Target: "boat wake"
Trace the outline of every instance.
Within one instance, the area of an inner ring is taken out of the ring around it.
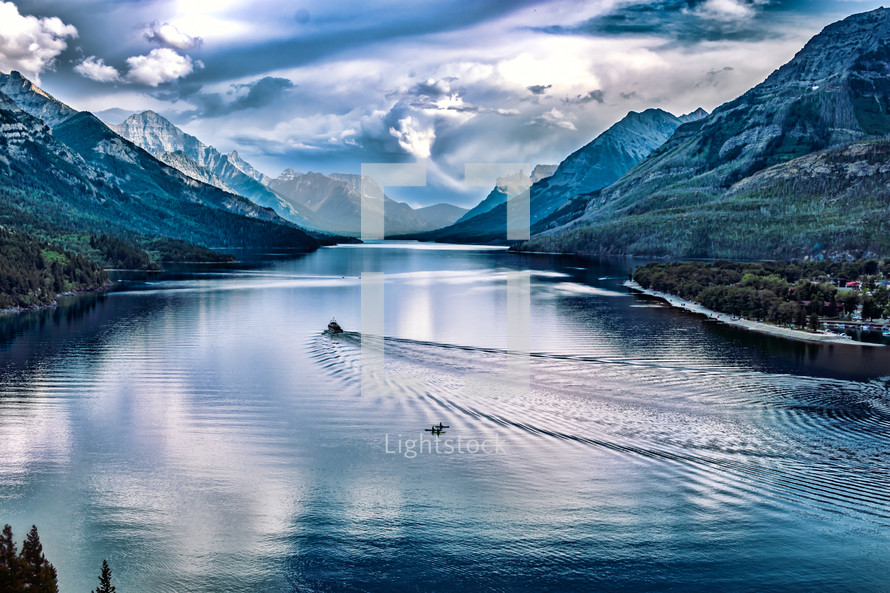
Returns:
[[[761,504],[790,506],[802,512],[842,513],[890,527],[890,391],[886,378],[863,383],[760,372],[746,369],[721,369],[643,360],[545,353],[522,356],[502,350],[387,337],[383,340],[386,363],[378,378],[386,395],[378,396],[380,405],[403,405],[416,410],[419,418],[442,418],[477,431],[494,430],[508,438],[515,451],[540,447],[543,440],[557,446],[592,448],[640,462],[661,464],[673,479],[689,480],[696,491],[717,491],[733,499],[757,499]],[[361,334],[346,332],[337,336],[315,335],[308,344],[312,357],[336,379],[358,388],[361,384]],[[527,359],[525,384],[510,372],[519,358]]]

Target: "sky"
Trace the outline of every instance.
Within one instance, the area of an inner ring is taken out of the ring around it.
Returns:
[[[709,111],[751,88],[788,60],[828,23],[881,5],[874,0],[655,0],[647,1],[417,0],[286,2],[279,0],[0,0],[0,71],[17,70],[75,109],[91,111],[109,123],[121,123],[127,116],[150,108],[223,153],[233,151],[273,178],[285,170],[359,173],[362,163],[425,162],[428,186],[386,190],[390,195],[418,206],[448,201],[468,208],[489,191],[463,183],[466,163],[556,164],[631,111],[659,107],[680,116],[701,107]]]

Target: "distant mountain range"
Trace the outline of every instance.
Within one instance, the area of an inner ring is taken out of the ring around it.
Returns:
[[[0,77],[0,88],[10,91],[17,101],[0,91],[0,224],[40,237],[52,239],[75,251],[88,252],[89,235],[113,234],[139,245],[158,245],[157,239],[181,241],[212,248],[253,248],[284,247],[313,250],[320,243],[295,225],[243,197],[197,181],[168,166],[120,136],[88,112],[75,112],[14,72]]]
[[[152,110],[130,116],[122,124],[109,127],[166,163],[194,179],[246,197],[258,204],[271,208],[282,217],[306,228],[333,234],[355,236],[360,234],[361,197],[359,176],[342,174],[298,173],[288,168],[277,178],[271,178],[260,173],[235,153],[225,155],[183,131]],[[434,211],[438,215],[427,218],[406,204],[387,199],[385,203],[385,230],[388,235],[431,230],[454,222],[452,214],[462,215],[466,210],[447,205]]]
[[[427,233],[410,236],[417,239],[466,243],[505,243],[507,239],[507,195],[514,195],[530,201],[530,218],[533,229],[540,228],[541,222],[546,220],[576,196],[600,189],[615,181],[664,143],[684,120],[660,109],[650,109],[641,113],[631,112],[592,141],[570,155],[554,169],[537,167],[528,184],[523,184],[519,178],[503,178],[485,200],[452,226]],[[696,121],[706,114],[700,109],[684,118],[688,121]]]
[[[744,95],[719,107],[707,117],[681,125],[666,143],[617,181],[575,202],[574,210],[519,248],[532,250],[661,255],[680,257],[856,257],[890,253],[890,205],[885,162],[890,125],[890,10],[882,8],[833,23],[808,42],[794,58]]]
[[[347,235],[356,236],[361,233],[361,176],[344,174],[299,173],[287,168],[279,177],[267,181],[268,187],[297,207],[308,210],[330,232]],[[440,204],[427,209],[415,210],[407,204],[384,197],[384,228],[387,236],[428,230],[449,224],[464,214],[466,210],[455,206]]]

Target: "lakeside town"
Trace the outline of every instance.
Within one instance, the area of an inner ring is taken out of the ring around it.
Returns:
[[[631,275],[630,287],[663,298],[673,305],[690,309],[721,321],[755,330],[762,327],[767,333],[778,333],[787,337],[807,339],[817,337],[818,341],[851,339],[849,332],[867,333],[875,337],[890,337],[890,261],[869,259],[844,262],[732,262],[728,261],[653,263],[635,268]],[[770,332],[769,327],[794,331]]]

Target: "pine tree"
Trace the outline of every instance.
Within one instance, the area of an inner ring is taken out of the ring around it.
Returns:
[[[0,535],[0,591],[5,592],[17,592],[23,590],[23,585],[21,581],[21,572],[19,559],[17,553],[17,548],[13,538],[11,526],[7,524]]]
[[[42,593],[57,593],[58,589],[56,569],[46,560],[36,526],[33,525],[24,543],[19,557],[19,561],[22,571],[22,579],[27,590]]]
[[[115,587],[111,585],[111,578],[112,572],[106,560],[103,560],[101,573],[99,577],[100,586],[96,589],[95,589],[93,593],[115,593]]]

